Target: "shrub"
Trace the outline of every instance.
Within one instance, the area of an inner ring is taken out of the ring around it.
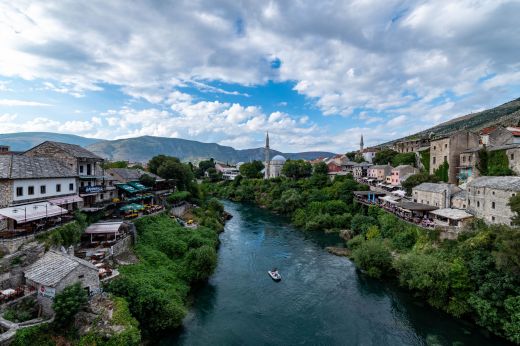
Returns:
[[[392,265],[392,258],[389,250],[383,241],[379,239],[371,239],[363,242],[352,251],[352,257],[355,263],[369,275],[369,276],[377,278],[388,273]]]

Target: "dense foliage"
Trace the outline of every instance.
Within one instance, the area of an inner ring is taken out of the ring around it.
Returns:
[[[430,170],[430,149],[426,150],[419,151],[420,161],[422,165],[422,168],[427,172],[431,171]]]
[[[264,180],[257,179],[206,185],[204,189],[218,196],[244,202],[253,202],[291,217],[294,224],[307,230],[319,230],[348,228],[352,238],[348,242],[352,258],[360,269],[370,276],[397,280],[400,285],[410,290],[433,306],[457,317],[471,319],[492,332],[520,344],[520,251],[520,231],[504,226],[488,226],[482,222],[475,222],[456,240],[440,240],[438,230],[426,230],[405,222],[377,207],[366,207],[353,202],[353,191],[365,188],[350,177],[337,177],[333,182],[320,180],[318,175],[314,174],[309,178],[296,180],[283,178]],[[520,197],[511,201],[514,210],[520,213]]]
[[[376,153],[373,162],[376,165],[385,165],[391,163],[396,155],[398,155],[398,152],[394,150],[388,148],[384,148]]]
[[[409,165],[415,167],[416,165],[417,158],[415,152],[409,152],[407,153],[402,153],[396,154],[393,158],[391,162],[394,167],[396,167],[400,165]]]
[[[3,314],[3,317],[7,320],[17,323],[27,321],[32,319],[37,318],[38,312],[38,306],[34,298],[30,297],[26,297],[14,305],[7,308]]]
[[[241,165],[239,169],[242,176],[246,178],[261,178],[262,176],[261,172],[264,167],[264,165],[261,161],[255,160],[254,161],[245,163]]]
[[[140,260],[138,264],[127,266],[120,268],[121,275],[109,285],[108,289],[116,295],[124,297],[128,300],[131,312],[137,319],[142,327],[149,335],[180,326],[183,318],[186,314],[187,297],[191,284],[204,280],[212,273],[216,265],[217,258],[215,250],[218,244],[217,230],[215,224],[220,225],[223,208],[219,201],[211,200],[205,209],[201,208],[197,209],[194,216],[200,225],[196,230],[182,227],[165,213],[159,215],[141,218],[135,222],[139,241],[135,248],[137,254]]]
[[[310,163],[303,160],[287,160],[282,168],[281,173],[287,177],[295,179],[303,178],[311,176],[312,171],[312,166]]]
[[[67,287],[61,292],[56,294],[52,307],[55,313],[54,322],[58,327],[66,327],[71,325],[74,321],[74,317],[81,309],[85,307],[88,301],[88,297],[86,291],[81,287],[80,282]]]
[[[430,182],[435,183],[439,182],[439,178],[435,175],[431,175],[425,172],[420,172],[409,177],[403,182],[402,183],[403,188],[406,190],[407,195],[411,195],[412,191],[413,188],[425,182]]]
[[[438,181],[447,182],[449,181],[449,165],[448,161],[444,161],[438,168],[434,170],[434,175],[440,180]]]
[[[212,158],[208,160],[199,161],[198,166],[195,170],[194,168],[194,173],[197,178],[203,178],[207,170],[211,168],[215,168],[215,162],[213,158]]]
[[[156,182],[156,178],[148,174],[144,174],[139,178],[139,182],[145,186],[150,188],[154,186]]]

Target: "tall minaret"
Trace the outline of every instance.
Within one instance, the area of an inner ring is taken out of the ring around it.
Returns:
[[[270,175],[270,156],[269,137],[268,132],[266,133],[265,150],[265,165],[264,163],[265,168],[264,179],[269,179]]]
[[[363,152],[364,147],[363,136],[361,133],[360,146],[360,152]]]

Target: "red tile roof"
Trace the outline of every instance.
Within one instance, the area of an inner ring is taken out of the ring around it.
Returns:
[[[483,128],[480,132],[481,135],[486,135],[490,133],[494,130],[495,130],[495,127],[485,127],[487,128]]]

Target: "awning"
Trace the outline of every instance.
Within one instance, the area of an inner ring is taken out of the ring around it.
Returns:
[[[17,206],[0,209],[0,214],[6,218],[13,219],[19,223],[23,223],[27,222],[55,216],[64,215],[68,213],[67,210],[55,205],[51,204],[47,202],[40,202],[42,203],[37,203]]]
[[[124,206],[119,209],[121,211],[134,211],[143,210],[144,208],[145,207],[139,204],[132,203]]]
[[[145,191],[150,189],[139,182],[137,182],[131,181],[133,182],[128,182],[127,185],[129,185],[133,187],[137,190],[140,191]]]
[[[80,196],[76,195],[72,196],[67,196],[48,200],[49,203],[56,205],[63,205],[71,203],[80,202],[84,201],[83,200]]]
[[[120,222],[99,222],[101,223],[97,223],[93,224],[86,228],[85,233],[88,234],[100,234],[115,233],[119,233],[120,226],[124,223]]]
[[[137,193],[138,191],[137,189],[130,185],[126,184],[115,184],[117,188],[119,188],[128,193]]]
[[[382,196],[384,197],[379,197],[380,200],[383,200],[389,203],[393,204],[397,204],[399,202],[400,198],[388,196]]]
[[[454,220],[460,220],[473,217],[473,215],[466,212],[466,211],[458,209],[446,208],[442,208],[444,209],[440,209],[432,211],[431,210],[431,214],[432,214],[449,219]]]

